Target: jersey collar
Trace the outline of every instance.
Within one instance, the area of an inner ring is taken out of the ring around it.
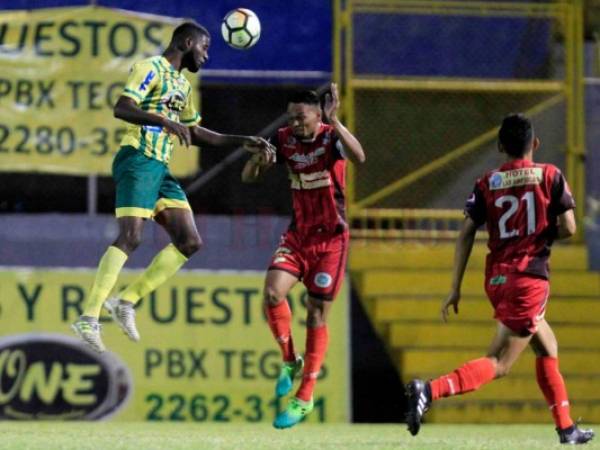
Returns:
[[[503,164],[500,168],[501,171],[519,168],[533,167],[535,164],[534,162],[526,159],[514,159],[516,160],[509,161]]]
[[[170,71],[175,72],[175,74],[179,74],[179,71],[172,65],[168,59],[166,59],[162,54],[160,57],[160,63],[163,67],[164,68]]]
[[[299,141],[306,144],[307,144],[315,142],[319,135],[323,133],[325,126],[323,122],[320,122],[317,130],[313,137],[309,139],[303,139]]]

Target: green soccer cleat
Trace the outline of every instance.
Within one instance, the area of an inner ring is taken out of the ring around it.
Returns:
[[[302,371],[304,364],[304,362],[301,356],[298,356],[294,362],[284,362],[281,369],[276,385],[275,389],[275,393],[276,397],[280,398],[288,394],[291,390],[293,385],[293,381],[295,377],[298,373]]]
[[[90,317],[84,317],[82,316],[75,321],[71,326],[72,329],[85,344],[96,352],[101,353],[105,351],[106,349],[103,343],[100,335],[101,327],[97,319]]]
[[[284,411],[278,414],[273,424],[274,428],[280,429],[289,428],[295,425],[304,419],[314,408],[314,403],[312,398],[308,402],[300,400],[296,397],[293,397]]]

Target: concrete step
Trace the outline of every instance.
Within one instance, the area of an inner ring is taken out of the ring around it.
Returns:
[[[421,349],[405,349],[401,351],[393,350],[395,364],[404,382],[414,378],[421,378],[425,379],[434,378],[452,371],[470,360],[482,357],[486,351],[485,347],[469,349],[440,349],[434,346],[431,350]],[[578,376],[589,376],[600,377],[600,367],[597,363],[600,359],[600,351],[559,351],[561,371],[567,381],[571,374]],[[535,376],[535,355],[527,349],[511,369],[511,375],[520,375]]]
[[[446,295],[451,285],[451,270],[396,270],[382,269],[380,270],[368,270],[354,274],[353,279],[360,295],[365,296],[399,295],[408,296],[412,295],[417,296],[425,294],[429,296],[437,296],[441,298]],[[600,274],[580,271],[568,272],[556,272],[551,275],[551,295],[581,297],[600,297]],[[484,274],[479,271],[468,271],[465,275],[461,293],[466,296],[484,296]]]
[[[455,243],[441,243],[433,244],[414,242],[367,242],[359,240],[352,242],[349,257],[349,266],[351,270],[358,270],[382,268],[401,269],[452,269]],[[553,245],[550,263],[553,271],[564,270],[587,270],[588,266],[587,251],[586,245]],[[486,245],[481,243],[475,243],[467,268],[483,270],[488,249]]]
[[[404,347],[415,348],[423,347],[430,348],[446,348],[469,347],[474,346],[484,348],[491,342],[496,330],[495,324],[491,322],[487,324],[444,323],[433,323],[429,324],[423,323],[395,322],[390,324],[388,339],[389,346],[395,349]],[[560,349],[589,350],[597,350],[600,356],[600,327],[594,325],[590,326],[572,325],[558,325],[553,327]]]
[[[429,321],[438,319],[443,296],[427,297],[383,296],[363,299],[363,303],[367,304],[373,322],[416,321]],[[551,296],[547,309],[546,317],[550,323],[573,323],[600,324],[600,299],[583,297],[563,298]],[[493,309],[486,297],[468,297],[461,299],[458,316],[451,315],[451,321],[470,322],[489,322],[493,317]]]

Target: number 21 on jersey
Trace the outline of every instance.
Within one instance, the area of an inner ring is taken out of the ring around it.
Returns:
[[[508,209],[503,213],[499,220],[500,239],[505,239],[519,236],[519,229],[507,229],[507,222],[518,210],[521,202],[525,203],[526,207],[527,227],[527,235],[534,234],[536,227],[536,209],[534,192],[530,191],[525,193],[520,199],[513,195],[504,195],[496,199],[495,206],[499,208],[504,209],[507,204],[509,205]]]

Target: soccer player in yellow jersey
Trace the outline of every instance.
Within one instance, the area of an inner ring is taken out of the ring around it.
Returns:
[[[81,316],[72,325],[73,330],[85,343],[98,352],[105,350],[100,334],[99,316],[103,304],[111,313],[113,318],[132,341],[138,341],[140,337],[135,325],[134,305],[143,297],[154,290],[179,270],[191,255],[198,251],[202,242],[195,225],[194,218],[184,192],[175,178],[169,172],[168,163],[173,147],[173,134],[184,145],[243,146],[250,152],[272,154],[272,147],[263,138],[220,134],[199,126],[200,116],[193,106],[190,84],[181,72],[184,68],[195,74],[208,58],[210,35],[203,26],[187,22],[175,28],[170,44],[163,55],[149,58],[134,64],[124,90],[114,109],[114,116],[128,122],[127,133],[113,162],[112,172],[116,185],[116,215],[119,226],[119,235],[101,258],[95,280]],[[158,253],[141,276],[116,296],[106,301],[129,254],[137,248],[141,241],[144,221],[153,217],[168,233],[172,242]]]

